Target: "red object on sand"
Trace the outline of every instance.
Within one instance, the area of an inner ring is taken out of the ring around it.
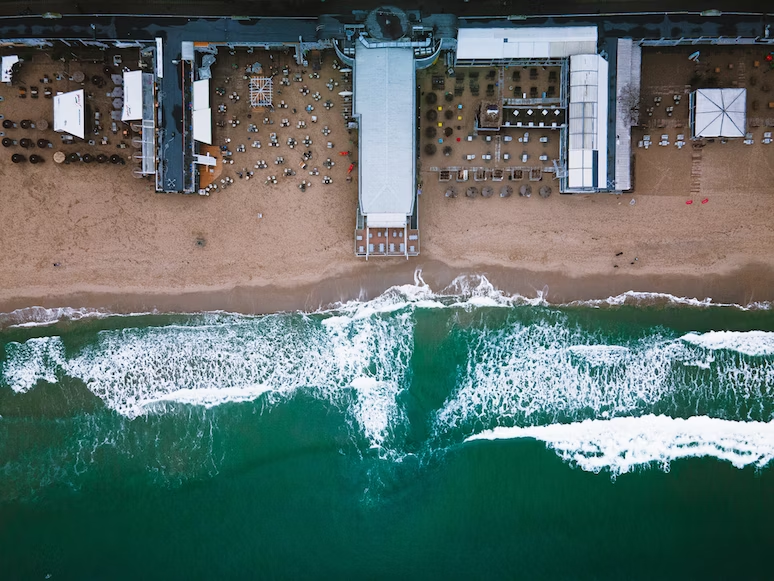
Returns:
[[[693,200],[687,200],[686,203],[687,205],[691,205],[693,202]]]
[[[708,201],[708,198],[706,198],[700,203],[704,204],[708,203],[709,199]]]
[[[767,62],[772,62],[770,61],[774,60],[774,56],[770,53],[765,57]]]
[[[344,156],[350,155],[348,154],[351,152],[347,151],[343,151],[339,152],[339,155]]]
[[[457,142],[460,142],[461,140],[460,136],[459,138],[458,136],[456,139]]]
[[[349,168],[348,169],[348,174],[350,174],[354,168],[354,164],[350,164]]]

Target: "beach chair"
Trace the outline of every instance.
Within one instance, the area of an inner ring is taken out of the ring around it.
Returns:
[[[39,97],[39,90],[37,86],[34,86],[30,87],[30,94],[31,98],[36,99]]]

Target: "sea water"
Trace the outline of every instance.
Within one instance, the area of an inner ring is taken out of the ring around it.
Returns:
[[[774,498],[774,313],[765,305],[716,305],[709,301],[641,293],[567,305],[550,305],[541,297],[507,296],[480,277],[459,278],[448,289],[430,289],[418,276],[415,284],[392,288],[374,300],[347,302],[319,312],[249,316],[226,313],[113,315],[92,311],[30,309],[0,316],[0,577],[9,579],[332,578],[768,578]]]

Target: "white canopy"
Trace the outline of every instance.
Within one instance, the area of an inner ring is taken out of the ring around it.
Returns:
[[[598,37],[597,26],[571,26],[569,27],[529,27],[507,28],[460,28],[458,32],[458,41],[456,55],[458,61],[565,58],[575,54],[596,53]]]
[[[692,111],[693,133],[695,137],[744,137],[746,130],[746,88],[723,88],[721,89],[698,89],[692,96]]]
[[[205,155],[195,154],[195,162],[200,165],[211,166],[216,166],[217,159],[209,154]]]
[[[367,216],[367,226],[370,228],[402,228],[406,226],[407,218],[405,214],[395,213],[369,213]]]
[[[193,81],[193,110],[207,109],[210,108],[209,88],[210,84],[209,79]]]
[[[85,134],[84,119],[84,89],[78,90],[56,95],[54,98],[54,130],[60,132],[66,132],[83,139]]]
[[[21,59],[16,55],[12,55],[8,56],[2,56],[2,82],[9,83],[12,81],[12,69],[13,65],[17,63]]]
[[[142,71],[123,72],[124,102],[122,116],[122,121],[137,120],[142,119],[143,115],[143,75]]]
[[[212,143],[211,110],[210,108],[206,109],[193,110],[193,136],[195,140],[203,143],[210,144]]]

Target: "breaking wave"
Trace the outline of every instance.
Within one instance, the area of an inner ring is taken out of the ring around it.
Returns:
[[[597,473],[604,470],[615,476],[644,467],[655,466],[668,471],[671,462],[686,458],[713,457],[730,463],[737,468],[751,466],[762,468],[770,463],[774,455],[774,422],[741,422],[698,416],[683,419],[664,416],[647,415],[640,417],[615,418],[608,420],[586,420],[579,423],[521,427],[500,427],[469,437],[465,441],[532,438],[543,442],[564,460],[584,470]]]
[[[79,381],[110,410],[121,425],[188,412],[202,441],[216,441],[204,411],[223,404],[261,400],[262,405],[279,405],[300,392],[341,409],[353,428],[351,436],[388,459],[449,449],[466,440],[505,434],[543,439],[566,459],[588,470],[608,469],[614,474],[626,472],[634,465],[656,463],[663,466],[698,449],[740,465],[764,466],[771,456],[769,439],[744,439],[756,425],[769,435],[774,414],[774,333],[762,331],[678,332],[660,324],[627,334],[597,325],[584,307],[677,304],[708,309],[711,303],[648,293],[628,293],[597,304],[574,303],[562,308],[548,306],[545,289],[530,297],[505,295],[483,277],[461,277],[439,292],[432,291],[418,272],[414,284],[394,287],[372,300],[347,302],[313,313],[282,313],[260,316],[213,313],[168,317],[157,314],[140,324],[128,315],[124,328],[91,329],[88,340],[74,340],[69,334],[35,337],[31,334],[55,333],[58,329],[13,328],[14,336],[25,335],[26,339],[5,342],[0,368],[0,382],[18,394],[27,394],[38,385]],[[415,376],[423,374],[423,362],[436,356],[435,349],[454,351],[450,381],[438,398],[425,398]],[[405,436],[414,421],[421,423],[427,440],[408,449]],[[419,417],[408,409],[404,394],[435,403]],[[82,315],[52,310],[34,315],[41,324]],[[723,440],[708,440],[710,428],[727,429],[729,421],[737,431]],[[654,439],[652,446],[638,451],[637,429]],[[98,441],[123,446],[118,427]],[[84,419],[82,439],[99,446],[84,433],[101,431]],[[438,345],[423,342],[430,324],[432,336],[444,338]],[[619,439],[606,446],[606,433]],[[104,313],[86,313],[82,316],[106,317]],[[199,465],[208,465],[204,451]],[[20,315],[14,325],[25,324]]]

